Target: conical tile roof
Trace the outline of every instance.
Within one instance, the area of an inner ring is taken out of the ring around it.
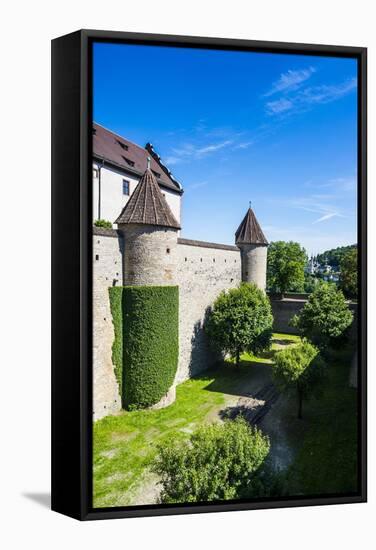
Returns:
[[[238,246],[238,244],[253,244],[268,245],[268,242],[260,226],[252,209],[249,208],[245,216],[237,230],[235,234],[235,242]]]
[[[142,224],[176,228],[180,230],[180,226],[172,213],[168,204],[159,187],[156,179],[149,167],[147,169],[140,180],[136,188],[115,223],[120,224]]]

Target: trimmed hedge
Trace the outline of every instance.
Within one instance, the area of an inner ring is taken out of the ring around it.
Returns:
[[[123,305],[122,307],[123,299],[123,287],[110,287],[109,289],[110,305],[115,336],[112,347],[112,360],[114,367],[115,374],[119,387],[119,393],[123,403]]]
[[[124,374],[124,395],[125,405],[127,409],[143,408],[156,404],[167,392],[173,383],[178,363],[178,319],[179,295],[177,286],[151,286],[135,287],[123,287],[123,316],[124,330],[123,334],[124,342],[123,356]]]
[[[112,358],[119,387],[123,408],[130,409],[145,408],[158,403],[171,387],[177,370],[179,345],[178,340],[178,324],[179,292],[177,286],[134,286],[130,287],[113,287],[109,289],[111,308],[115,333],[115,337],[112,349]]]

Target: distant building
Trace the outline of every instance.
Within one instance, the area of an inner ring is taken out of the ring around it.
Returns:
[[[320,265],[317,261],[316,256],[315,258],[312,254],[311,257],[308,262],[305,269],[306,273],[313,275],[317,273],[320,267]]]
[[[150,168],[157,181],[159,187],[177,221],[181,222],[181,200],[183,189],[180,183],[176,180],[149,143],[144,148],[110,131],[95,122],[92,129],[93,135],[93,221],[97,219],[104,219],[114,223],[120,212],[127,203],[137,186],[148,165],[148,158],[150,158]]]

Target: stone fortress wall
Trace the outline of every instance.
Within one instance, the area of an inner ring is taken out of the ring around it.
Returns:
[[[165,274],[172,266],[173,278],[165,280],[164,284],[175,284],[179,286],[179,362],[174,384],[178,384],[208,368],[219,359],[209,347],[203,329],[206,313],[221,291],[237,287],[243,278],[249,275],[244,266],[249,264],[241,261],[241,252],[239,247],[178,238],[174,245],[172,236],[168,230],[166,240],[155,238],[155,233],[146,230],[143,242],[148,243],[144,249],[135,253],[149,254],[155,245],[164,247],[158,251],[158,257],[165,257],[165,263],[154,266],[151,274],[157,272],[162,266]],[[139,284],[162,284],[159,279],[154,282],[139,280],[139,275],[135,273],[130,277],[127,259],[127,244],[119,230],[93,227],[93,246],[93,414],[95,420],[121,410],[121,401],[112,361],[112,347],[114,335],[108,288],[112,286],[120,286],[135,282]],[[283,300],[270,296],[274,319],[274,331],[286,333],[296,333],[296,329],[289,325],[291,318],[301,310],[307,299],[306,295],[286,295]],[[357,309],[356,304],[351,304],[351,308],[354,312],[353,334],[356,335],[356,321]],[[147,270],[143,276],[147,278]],[[152,256],[150,262],[154,261]]]
[[[167,253],[168,241],[165,245],[164,255],[169,256],[173,252],[173,260],[176,267],[175,277],[168,284],[179,284],[179,362],[175,382],[177,384],[209,367],[217,358],[209,348],[203,329],[203,323],[208,309],[221,291],[238,286],[241,280],[241,264],[240,251],[237,247],[178,238],[176,249]],[[120,232],[112,229],[94,228],[93,237],[93,411],[94,419],[98,419],[110,414],[114,414],[122,408],[112,361],[112,347],[114,335],[110,306],[108,288],[115,285],[120,286],[128,283],[123,278],[123,257],[127,258],[127,242],[123,240]],[[127,279],[129,274],[125,263],[124,267]]]

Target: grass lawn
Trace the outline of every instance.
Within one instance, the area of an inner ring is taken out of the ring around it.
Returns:
[[[187,381],[178,386],[176,401],[166,409],[128,412],[124,411],[117,415],[106,417],[94,423],[94,506],[99,507],[129,505],[133,503],[155,498],[153,491],[155,481],[148,472],[148,467],[156,452],[156,445],[174,436],[187,439],[192,431],[201,424],[219,420],[218,412],[226,406],[236,402],[240,396],[259,389],[270,379],[271,365],[273,353],[281,347],[295,343],[299,338],[291,335],[275,334],[271,351],[261,357],[255,357],[245,354],[241,357],[241,364],[238,368],[229,360],[215,368],[204,372],[201,376]]]
[[[201,424],[219,421],[219,412],[226,407],[235,405],[240,396],[254,394],[270,382],[273,357],[276,351],[286,346],[296,344],[299,340],[298,336],[274,333],[272,350],[257,357],[246,354],[242,355],[239,368],[229,360],[179,385],[175,402],[166,409],[125,412],[101,419],[94,424],[94,507],[100,507],[155,503],[158,496],[156,478],[149,471],[149,466],[155,455],[157,444],[169,440],[172,436],[185,439]],[[296,404],[294,395],[281,397],[262,421],[261,428],[271,437],[272,451],[274,446],[277,463],[286,468],[286,487],[290,495],[347,492],[356,490],[356,391],[348,386],[349,360],[344,354],[343,360],[333,361],[328,369],[323,392],[319,399],[310,398],[303,404],[303,420],[296,419]]]
[[[304,427],[302,435],[302,442],[295,459],[287,472],[286,485],[291,495],[298,494],[312,494],[349,493],[357,491],[357,390],[349,387],[349,370],[351,355],[345,349],[342,357],[335,360],[329,365],[327,375],[323,385],[323,393],[316,399],[311,399],[303,404],[303,419]]]

